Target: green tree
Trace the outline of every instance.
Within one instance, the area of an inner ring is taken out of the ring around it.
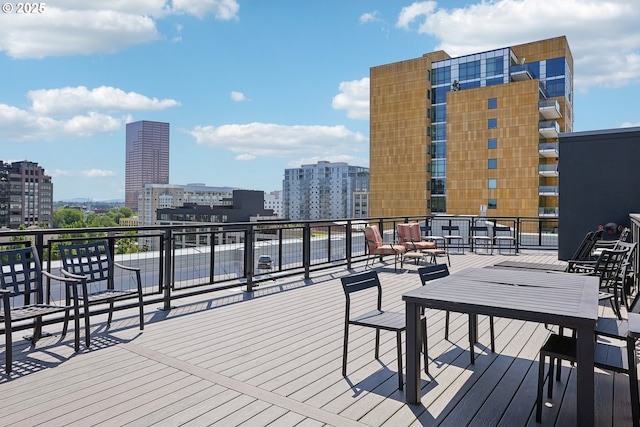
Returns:
[[[53,217],[53,228],[61,228],[70,227],[73,223],[73,226],[78,226],[75,224],[81,224],[80,227],[84,227],[84,214],[80,210],[72,208],[64,208],[58,210],[54,212]]]

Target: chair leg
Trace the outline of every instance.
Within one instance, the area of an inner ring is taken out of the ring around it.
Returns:
[[[109,310],[107,322],[107,327],[110,327],[112,319],[114,306],[114,302],[112,299],[109,304]]]
[[[12,369],[12,327],[10,318],[7,316],[4,323],[5,329],[5,371],[7,375],[11,373]]]
[[[450,312],[448,311],[446,311],[445,318],[445,340],[448,340],[449,332],[449,326]]]
[[[493,316],[489,316],[490,326],[490,331],[491,347],[491,351],[495,353],[495,335],[494,324],[494,320]]]
[[[144,304],[142,294],[139,294],[139,314],[140,330],[144,330]]]
[[[558,362],[561,363],[561,359],[554,359],[553,357],[549,356],[549,364],[548,385],[547,396],[550,400],[553,396],[553,388],[554,368],[554,364]],[[559,381],[559,376],[556,376],[556,380]],[[560,372],[560,370],[557,371]]]
[[[380,335],[380,329],[376,329],[375,350],[375,359],[379,359],[379,353]]]
[[[349,323],[345,324],[344,337],[343,347],[342,368],[342,376],[345,377],[346,375],[347,356],[348,346],[348,336],[349,328],[348,324]]]
[[[426,375],[427,374],[429,374],[428,367],[428,346],[427,337],[426,322],[426,318],[423,318],[422,321],[423,334],[424,350],[424,363],[425,367],[424,367]]]
[[[541,353],[539,357],[538,378],[537,392],[536,401],[536,422],[540,423],[542,415],[542,402],[544,383],[545,376],[544,371],[545,359],[546,357]]]
[[[628,373],[629,377],[631,400],[633,427],[640,427],[640,396],[638,387],[637,366],[637,357],[635,349],[636,341],[633,337],[627,337],[627,342],[626,346],[629,369]]]
[[[398,331],[396,335],[397,335],[397,339],[398,367],[398,382],[399,390],[403,391],[403,374],[402,349],[402,342],[401,331]]]

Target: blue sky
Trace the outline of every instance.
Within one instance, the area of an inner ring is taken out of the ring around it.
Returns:
[[[640,126],[640,3],[635,0],[562,0],[427,1],[371,0],[152,0],[120,1],[55,0],[44,3],[44,10],[16,14],[18,2],[8,3],[14,11],[0,14],[0,161],[30,160],[39,163],[54,180],[54,200],[88,198],[93,200],[124,199],[125,123],[144,119],[171,123],[170,184],[200,183],[269,191],[281,189],[284,169],[326,160],[369,166],[369,68],[416,57],[440,48],[455,56],[565,35],[574,56],[574,131]]]

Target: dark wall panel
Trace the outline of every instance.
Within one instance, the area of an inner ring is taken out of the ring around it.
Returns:
[[[608,223],[629,226],[629,213],[640,213],[640,127],[561,134],[559,140],[559,258],[564,260],[569,259],[586,233]],[[605,238],[616,239],[618,234],[605,234]]]

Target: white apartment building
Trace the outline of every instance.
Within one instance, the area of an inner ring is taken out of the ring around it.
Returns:
[[[290,220],[318,220],[352,218],[356,217],[354,195],[356,193],[369,193],[369,169],[364,167],[352,166],[342,162],[319,161],[317,164],[303,165],[299,168],[286,169],[283,184],[284,217]],[[358,216],[363,215],[359,209]],[[361,198],[357,206],[361,206]]]
[[[283,212],[283,194],[281,190],[277,190],[269,193],[265,193],[264,198],[264,208],[267,209],[273,210],[275,217],[282,218],[284,217]]]

